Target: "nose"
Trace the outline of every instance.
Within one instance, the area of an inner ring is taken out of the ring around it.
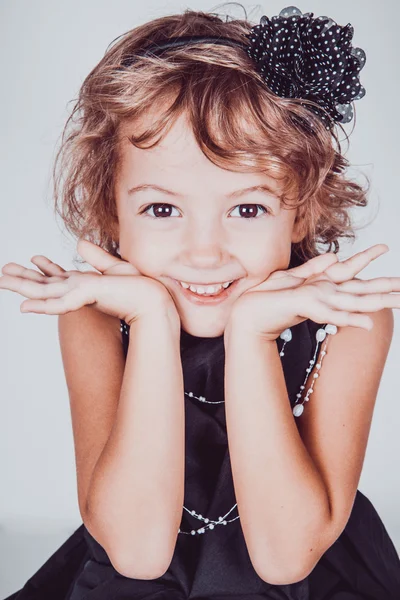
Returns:
[[[218,224],[212,223],[206,223],[203,221],[190,229],[187,233],[184,254],[184,263],[194,269],[215,269],[228,262],[228,254],[226,248],[224,231]]]

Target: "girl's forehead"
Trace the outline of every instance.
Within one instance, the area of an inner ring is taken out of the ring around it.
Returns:
[[[133,124],[126,124],[121,134],[123,137],[121,141],[121,158],[124,171],[140,171],[142,176],[147,169],[152,172],[157,169],[157,178],[161,179],[168,174],[173,177],[176,170],[181,173],[182,169],[189,171],[206,171],[210,173],[219,173],[223,170],[208,159],[199,146],[191,128],[184,119],[178,119],[163,132],[161,139],[146,140],[143,145],[152,147],[137,147],[130,139],[130,135],[138,136],[142,131],[140,123],[140,128]]]
[[[139,136],[152,122],[148,114],[139,122],[124,122],[119,133],[123,136],[121,149],[122,177],[128,188],[140,184],[146,183],[154,184],[171,189],[190,189],[195,185],[200,185],[202,189],[208,188],[214,190],[215,194],[227,195],[231,192],[253,186],[260,185],[268,186],[270,190],[270,195],[278,197],[282,190],[282,183],[276,179],[273,175],[266,172],[245,172],[234,165],[223,168],[209,159],[203,152],[198,144],[191,126],[185,115],[181,114],[163,134],[162,138],[157,144],[150,148],[137,148],[129,139],[130,135]],[[151,145],[147,140],[144,145]]]

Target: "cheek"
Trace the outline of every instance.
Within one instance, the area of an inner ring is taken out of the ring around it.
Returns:
[[[268,240],[265,244],[248,246],[246,250],[246,270],[254,275],[261,274],[268,274],[276,270],[282,269],[289,262],[291,249],[291,242],[289,237],[287,241],[285,237],[281,235]]]
[[[153,243],[149,244],[148,242],[136,239],[134,244],[133,242],[126,246],[126,259],[138,269],[143,274],[152,277],[157,277],[168,272],[168,265],[169,263],[168,254],[165,250],[159,248]]]

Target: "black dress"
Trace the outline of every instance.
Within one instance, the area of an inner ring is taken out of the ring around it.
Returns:
[[[181,354],[184,378],[186,431],[186,457],[184,509],[174,555],[169,568],[162,577],[152,580],[143,580],[124,577],[113,568],[105,551],[82,524],[28,581],[23,588],[4,600],[129,600],[133,599],[160,600],[260,600],[400,600],[400,560],[384,525],[370,501],[358,489],[349,521],[341,535],[322,557],[310,575],[301,581],[286,585],[273,585],[265,582],[256,574],[249,557],[237,511],[230,465],[225,417],[223,372],[225,357],[223,338],[197,338],[181,330]],[[290,402],[292,407],[317,344],[315,334],[320,325],[308,320],[292,328],[293,339],[286,345],[282,361]],[[129,343],[129,328],[122,320],[121,330],[125,353]],[[192,510],[216,522],[212,529],[191,514]],[[279,351],[285,342],[279,337],[277,343]],[[204,533],[190,533],[204,526]]]

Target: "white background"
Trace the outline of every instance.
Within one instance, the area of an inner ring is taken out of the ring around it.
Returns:
[[[83,79],[101,58],[112,40],[129,29],[158,16],[180,12],[188,8],[234,14],[243,17],[240,7],[223,7],[199,1],[189,6],[183,3],[127,0],[80,0],[56,1],[2,0],[0,4],[0,141],[1,212],[0,225],[0,267],[11,261],[34,268],[29,259],[35,254],[44,254],[67,269],[75,268],[71,261],[76,242],[63,234],[53,215],[51,169],[64,123],[69,114]],[[19,308],[24,298],[7,290],[0,290],[0,384],[1,406],[0,433],[0,594],[14,592],[81,523],[78,507],[73,443],[68,396],[58,343],[57,316],[20,313]],[[399,5],[395,0],[378,3],[353,0],[318,1],[297,3],[302,12],[331,16],[340,25],[351,23],[355,29],[353,45],[365,49],[368,58],[360,78],[368,94],[355,104],[357,124],[350,138],[350,148],[343,142],[345,155],[355,167],[351,172],[352,177],[364,184],[363,172],[372,179],[369,207],[355,212],[356,223],[372,222],[358,233],[357,242],[339,254],[341,259],[377,243],[387,243],[391,251],[361,272],[360,277],[400,276],[398,167],[399,111]],[[379,392],[359,488],[373,502],[396,546],[400,551],[400,478],[398,464],[400,449],[400,399],[398,391],[400,355],[399,311],[395,309],[395,331]],[[257,23],[262,14],[275,15],[286,5],[282,2],[270,1],[260,5],[244,3],[250,21]],[[26,550],[24,561],[16,552]],[[354,124],[344,126],[349,134]]]

